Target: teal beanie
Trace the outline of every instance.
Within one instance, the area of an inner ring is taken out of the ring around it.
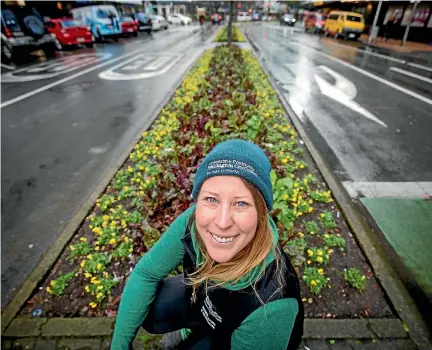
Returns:
[[[195,201],[197,199],[200,189],[205,180],[214,176],[237,176],[247,181],[255,186],[261,193],[265,201],[269,212],[272,208],[273,202],[273,193],[270,179],[271,165],[269,160],[264,151],[258,146],[251,142],[237,139],[233,139],[217,144],[209,154],[205,157],[196,174],[194,180],[192,195]]]

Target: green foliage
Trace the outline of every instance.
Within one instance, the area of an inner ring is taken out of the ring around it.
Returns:
[[[319,294],[322,289],[323,288],[327,286],[328,284],[329,279],[325,277],[323,270],[324,269],[318,269],[314,267],[306,267],[304,270],[302,278],[303,280],[309,288],[310,292],[316,295]]]
[[[365,275],[362,275],[360,271],[358,269],[354,268],[347,269],[349,270],[344,271],[343,276],[346,282],[351,286],[362,292],[366,289],[366,279]]]
[[[133,246],[132,242],[128,241],[129,242],[122,242],[116,249],[113,254],[114,259],[115,258],[119,258],[126,257],[130,254],[131,254],[133,250]]]
[[[89,243],[85,242],[80,242],[74,245],[70,245],[69,250],[70,248],[70,250],[69,258],[73,258],[72,259],[79,256],[83,256],[89,254],[92,250],[92,248]]]
[[[314,234],[318,233],[320,229],[318,224],[314,221],[308,221],[310,222],[305,222],[305,230],[310,234]]]
[[[337,225],[333,218],[333,216],[331,212],[329,211],[323,211],[320,215],[320,219],[324,228],[328,229],[332,229],[337,228]]]
[[[63,294],[70,280],[74,277],[75,271],[73,271],[62,275],[56,279],[51,281],[50,283],[50,287],[46,288],[48,293],[55,296],[59,296]]]
[[[333,235],[327,234],[323,234],[325,246],[330,247],[335,247],[339,249],[339,250],[343,252],[345,248],[346,244],[346,242],[344,238]]]

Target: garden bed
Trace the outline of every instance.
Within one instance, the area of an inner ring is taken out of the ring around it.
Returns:
[[[393,313],[368,263],[349,230],[339,209],[297,133],[286,119],[284,110],[259,63],[251,51],[225,46],[206,51],[162,111],[149,132],[145,132],[126,162],[117,173],[47,277],[20,313],[51,317],[110,316],[116,315],[125,281],[140,257],[150,249],[174,219],[189,206],[194,174],[201,160],[217,143],[230,138],[249,139],[260,145],[267,153],[273,166],[272,181],[274,185],[274,209],[272,214],[280,230],[280,242],[293,261],[299,273],[306,317],[314,318],[394,317]]]
[[[246,40],[243,34],[240,29],[236,26],[232,24],[232,42],[245,42]],[[228,41],[227,32],[227,26],[222,27],[216,36],[213,41],[216,42],[226,42]]]

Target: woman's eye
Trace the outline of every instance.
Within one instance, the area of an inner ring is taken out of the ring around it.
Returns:
[[[249,204],[248,203],[243,201],[240,201],[236,203],[239,207],[247,207]]]
[[[218,201],[213,197],[207,197],[204,199],[210,203],[215,203]]]

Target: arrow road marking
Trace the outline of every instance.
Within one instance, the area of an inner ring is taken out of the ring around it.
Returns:
[[[332,75],[336,82],[334,85],[329,83],[325,80],[316,74],[314,74],[314,78],[317,83],[320,90],[322,94],[336,101],[357,112],[365,117],[374,121],[387,129],[387,125],[382,121],[357,103],[353,100],[357,94],[357,90],[354,84],[350,81],[338,73],[329,68],[325,66],[319,66],[319,68]]]

